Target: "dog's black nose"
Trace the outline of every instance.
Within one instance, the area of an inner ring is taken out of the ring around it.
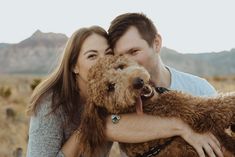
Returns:
[[[138,78],[134,78],[133,81],[133,86],[135,89],[139,89],[143,87],[144,86],[144,82],[141,78],[137,77]]]

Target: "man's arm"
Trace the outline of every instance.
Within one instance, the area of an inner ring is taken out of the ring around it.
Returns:
[[[170,137],[175,136],[180,136],[192,146],[196,150],[200,157],[205,157],[205,154],[203,150],[211,157],[215,157],[215,154],[220,157],[223,157],[222,153],[220,149],[220,145],[216,138],[212,135],[208,133],[209,134],[198,134],[193,131],[189,126],[179,119],[173,118],[163,118],[144,114],[140,115],[134,114],[125,114],[121,115],[121,120],[117,124],[113,124],[110,117],[107,120],[107,124],[106,135],[110,141],[114,141],[130,143],[138,143],[145,142],[151,140]]]
[[[113,141],[132,143],[138,143],[155,139],[160,138],[166,138],[174,136],[180,136],[182,129],[181,121],[174,118],[162,118],[144,114],[142,115],[138,115],[134,113],[132,114],[133,113],[129,114],[125,114],[121,115],[121,119],[117,124],[113,124],[110,117],[107,120],[107,130],[106,134],[108,138],[109,139]]]

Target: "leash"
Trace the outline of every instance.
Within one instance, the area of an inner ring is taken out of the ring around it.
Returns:
[[[155,87],[156,92],[160,94],[162,94],[168,91],[170,91],[170,90],[164,87]]]
[[[167,146],[171,144],[171,143],[174,139],[174,137],[172,138],[164,143],[165,144],[154,146],[155,147],[151,147],[149,151],[144,153],[142,155],[138,155],[135,157],[151,157],[159,154],[161,150],[165,148]],[[168,91],[170,91],[169,89],[162,87],[155,87],[156,92],[160,94],[162,94]]]
[[[165,144],[155,146],[151,148],[150,149],[149,151],[144,153],[140,155],[135,156],[138,157],[152,157],[159,154],[161,151],[162,150],[167,147],[167,146],[171,144],[175,137],[172,138],[164,143]]]

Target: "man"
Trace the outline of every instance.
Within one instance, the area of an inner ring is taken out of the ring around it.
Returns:
[[[110,44],[113,49],[115,54],[120,54],[125,55],[132,59],[136,61],[147,69],[151,76],[151,80],[158,86],[173,89],[179,90],[190,93],[194,95],[206,96],[210,96],[216,94],[215,89],[204,79],[188,74],[181,72],[169,67],[165,66],[162,61],[160,55],[160,50],[162,45],[162,41],[161,37],[156,28],[150,19],[148,19],[145,15],[137,13],[127,13],[121,15],[117,17],[112,21],[108,31],[110,38]],[[197,134],[192,131],[191,138],[195,139],[188,139],[187,133],[180,134],[187,142],[193,146],[198,153],[200,157],[204,157],[206,153],[209,157],[219,156],[223,156],[221,151],[220,146],[217,140],[213,135],[209,133],[201,135],[202,134]],[[168,131],[171,129],[170,122],[166,122],[166,119],[160,118],[159,117],[158,122],[153,125],[159,125],[158,132],[159,130],[158,138],[164,138],[177,135],[177,133],[169,133],[164,134],[163,131]],[[143,124],[145,122],[136,122],[135,124],[140,127],[148,127]],[[115,135],[109,135],[110,131],[108,131],[108,136],[111,140]],[[116,138],[123,142],[120,137]],[[108,130],[109,130],[113,130],[109,126]],[[114,133],[117,126],[115,129],[113,128]],[[121,128],[120,131],[124,131]],[[154,139],[154,136],[151,137]],[[127,119],[124,120],[128,121]]]

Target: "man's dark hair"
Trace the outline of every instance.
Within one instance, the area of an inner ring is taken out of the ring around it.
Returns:
[[[110,26],[108,30],[109,35],[109,39],[110,45],[113,49],[116,43],[125,32],[132,26],[133,26],[137,29],[140,34],[141,37],[147,42],[149,46],[152,46],[154,39],[157,34],[157,30],[153,23],[147,16],[142,13],[126,13],[118,16],[112,21]]]

